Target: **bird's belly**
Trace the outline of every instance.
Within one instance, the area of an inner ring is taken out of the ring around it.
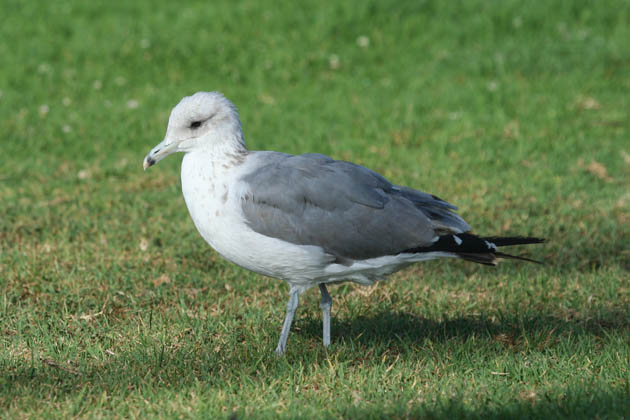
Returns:
[[[247,226],[243,220],[234,215],[220,213],[209,222],[193,215],[193,220],[201,235],[208,244],[226,259],[244,268],[261,274],[286,280],[291,283],[311,280],[320,276],[328,258],[321,250],[315,247],[307,247],[290,244],[283,241],[256,233]]]
[[[226,259],[244,268],[261,274],[286,280],[291,284],[309,282],[320,276],[331,257],[323,252],[319,247],[294,245],[287,242],[260,234],[252,230],[246,223],[239,206],[240,200],[235,192],[229,190],[227,184],[219,183],[210,186],[211,181],[207,179],[194,181],[189,177],[182,176],[182,191],[191,217],[198,231],[208,244]]]

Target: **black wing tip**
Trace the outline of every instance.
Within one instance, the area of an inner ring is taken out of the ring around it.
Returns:
[[[491,253],[484,254],[468,253],[456,253],[455,255],[464,260],[490,266],[496,266],[499,259],[511,259],[534,263],[540,265],[544,265],[544,262],[536,260],[521,256],[508,254],[500,252],[495,252]]]
[[[429,246],[408,249],[401,252],[410,253],[418,253],[439,251],[457,254],[478,255],[495,253],[498,247],[518,245],[536,244],[544,242],[546,239],[535,237],[500,237],[496,236],[488,237],[483,237],[470,233],[450,233],[440,236],[434,243]]]
[[[465,260],[486,265],[496,265],[498,259],[512,259],[530,262],[538,264],[543,264],[543,262],[520,256],[505,253],[497,251],[497,247],[519,245],[536,244],[543,243],[546,239],[535,237],[482,237],[469,233],[462,233],[458,234],[449,234],[440,236],[438,240],[428,247],[423,247],[406,250],[405,252],[417,253],[432,252],[436,251],[449,253]]]
[[[483,239],[496,245],[497,247],[504,246],[522,245],[543,243],[547,240],[545,238],[533,237],[523,237],[519,236],[509,237],[502,237],[494,236],[492,237],[483,237]]]
[[[508,254],[500,252],[495,252],[494,255],[499,258],[512,259],[514,259],[533,263],[541,265],[544,265],[544,263],[545,262],[532,259],[526,257]]]
[[[455,253],[456,256],[464,260],[473,262],[489,266],[497,266],[497,259],[495,255],[491,253],[482,253],[484,254],[476,253]]]

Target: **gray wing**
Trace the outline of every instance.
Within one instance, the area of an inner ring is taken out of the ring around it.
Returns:
[[[430,245],[441,231],[459,232],[471,229],[459,216],[452,212],[455,207],[434,196],[408,188],[393,185],[382,176],[366,168],[347,162],[334,160],[324,155],[310,154],[295,156],[276,153],[267,154],[261,159],[264,163],[241,179],[248,186],[240,201],[248,225],[256,232],[296,244],[320,246],[327,252],[338,257],[360,259],[397,254],[410,249]]]

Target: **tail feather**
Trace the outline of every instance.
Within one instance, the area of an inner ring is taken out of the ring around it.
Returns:
[[[521,256],[513,255],[497,251],[498,247],[518,245],[536,244],[544,242],[544,239],[535,237],[481,237],[468,233],[452,234],[440,236],[438,240],[429,247],[421,247],[403,251],[412,253],[433,252],[437,251],[451,253],[465,260],[487,265],[496,265],[498,259],[513,259],[542,264],[542,262]]]
[[[494,254],[488,253],[484,254],[474,253],[457,253],[456,255],[462,259],[480,264],[493,266],[497,264],[497,259]]]
[[[518,245],[531,244],[543,243],[545,239],[534,237],[498,237],[495,236],[491,237],[487,237],[481,238],[491,243],[494,243],[497,247],[506,246]]]
[[[521,256],[508,254],[506,253],[500,252],[496,252],[493,254],[500,258],[511,259],[515,259],[534,263],[542,265],[543,263],[544,262],[540,261]]]

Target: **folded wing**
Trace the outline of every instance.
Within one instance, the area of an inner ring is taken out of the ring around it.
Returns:
[[[257,152],[265,154],[260,165],[241,179],[245,186],[241,201],[243,213],[249,226],[256,232],[299,245],[313,245],[321,247],[327,252],[338,257],[357,260],[387,255],[394,255],[410,249],[431,245],[439,235],[446,233],[458,233],[470,230],[466,222],[453,212],[454,206],[432,195],[404,187],[395,186],[380,175],[364,167],[347,162],[334,160],[324,155],[308,154],[295,156],[269,152]]]

